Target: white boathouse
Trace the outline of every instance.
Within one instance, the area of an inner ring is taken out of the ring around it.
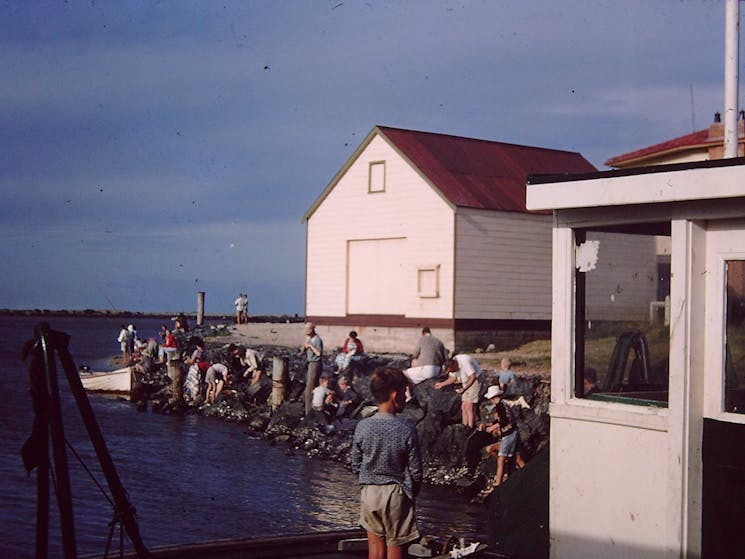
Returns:
[[[307,228],[306,317],[317,324],[317,329],[328,344],[340,343],[351,328],[357,330],[368,351],[411,351],[423,326],[428,326],[450,348],[473,348],[493,343],[504,348],[538,336],[547,339],[550,329],[551,297],[551,212],[529,212],[525,207],[525,180],[530,173],[578,173],[596,170],[578,153],[379,126],[371,131],[302,218]]]

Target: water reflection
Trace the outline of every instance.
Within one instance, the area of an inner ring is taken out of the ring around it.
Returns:
[[[338,463],[309,458],[300,452],[288,453],[284,444],[273,446],[262,440],[248,437],[243,426],[198,416],[176,417],[136,412],[130,404],[113,399],[94,396],[90,399],[119,475],[137,512],[142,538],[149,547],[218,539],[255,537],[357,527],[359,490],[354,476]],[[30,335],[34,322],[27,320],[25,328],[0,323],[0,390],[10,395],[0,407],[0,426],[9,451],[0,454],[0,475],[5,482],[0,497],[0,557],[29,558],[33,556],[36,491],[35,473],[26,478],[18,451],[31,430],[31,405],[25,390],[27,372],[17,350]],[[113,510],[79,464],[70,457],[70,467],[79,555],[103,552]],[[425,487],[417,504],[422,533],[445,535],[450,527],[457,528],[459,534],[474,535],[483,533],[482,507],[470,504],[450,490]],[[73,400],[63,383],[64,428],[69,441],[104,485],[104,479]],[[71,332],[85,354],[95,358],[94,342],[109,334],[94,318],[84,323],[86,336]],[[54,502],[51,507],[50,556],[61,556],[61,544]],[[19,378],[24,384],[24,390],[18,390]]]

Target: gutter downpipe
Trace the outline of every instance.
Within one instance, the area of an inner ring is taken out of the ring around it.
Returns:
[[[738,109],[738,84],[739,78],[738,74],[739,54],[739,0],[726,0],[725,11],[725,40],[724,113],[724,158],[733,158],[738,156],[738,125],[737,121]]]

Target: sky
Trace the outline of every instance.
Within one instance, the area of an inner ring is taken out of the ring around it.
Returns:
[[[724,0],[613,0],[412,0],[86,1],[0,1],[0,262],[0,309],[101,309],[152,312],[196,311],[198,291],[204,291],[206,313],[230,313],[238,292],[249,294],[249,314],[304,314],[305,226],[300,219],[376,124],[580,152],[600,170],[608,158],[708,127],[723,104],[724,46]],[[745,56],[741,40],[740,75]]]

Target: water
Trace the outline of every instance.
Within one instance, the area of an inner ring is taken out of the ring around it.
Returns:
[[[249,437],[243,426],[198,416],[176,417],[137,412],[129,403],[108,396],[89,396],[117,470],[136,510],[144,543],[149,547],[218,539],[265,536],[357,527],[358,489],[354,476],[339,464],[290,453],[284,445],[271,446],[265,441]],[[23,317],[0,317],[0,388],[3,392],[0,407],[0,431],[5,442],[0,458],[0,557],[31,558],[34,553],[36,490],[35,472],[26,478],[19,450],[31,430],[33,416],[28,392],[27,364],[19,357],[23,342],[33,337],[33,328],[40,319]],[[485,508],[469,503],[446,488],[425,488],[416,505],[422,532],[443,535],[452,532],[485,540]],[[79,555],[103,552],[112,514],[111,507],[72,455],[68,452]],[[78,366],[86,364],[95,370],[109,368],[108,358],[118,352],[119,319],[97,318],[49,318],[52,328],[71,334],[70,350]],[[60,372],[63,401],[63,420],[67,439],[104,486],[104,480],[75,405]],[[55,500],[52,494],[50,541],[50,557],[62,556]],[[140,337],[156,334],[162,320],[141,318],[136,323]]]

